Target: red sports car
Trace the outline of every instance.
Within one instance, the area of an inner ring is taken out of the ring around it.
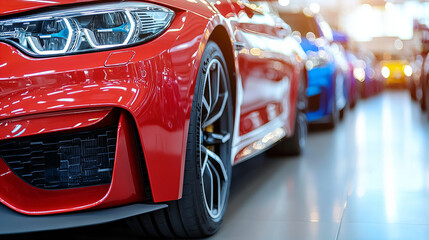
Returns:
[[[145,235],[163,237],[200,237],[215,234],[221,223],[228,200],[232,166],[279,143],[272,151],[282,154],[298,154],[304,148],[306,136],[306,77],[303,70],[305,53],[290,34],[290,28],[276,14],[270,3],[229,0],[178,0],[112,1],[70,0],[42,1],[12,0],[0,2],[0,234],[6,234],[81,226],[127,218],[130,226]]]

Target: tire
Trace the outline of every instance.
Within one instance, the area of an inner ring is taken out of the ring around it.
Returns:
[[[227,65],[220,49],[216,43],[210,41],[205,48],[197,77],[189,127],[186,155],[183,191],[182,198],[176,201],[167,202],[168,208],[128,219],[129,226],[144,237],[169,238],[200,238],[212,235],[220,228],[228,201],[231,177],[231,156],[233,116],[232,96],[230,94],[230,86]]]
[[[328,122],[326,125],[326,127],[333,130],[340,120],[340,112],[337,108],[337,99],[336,88],[336,84],[334,81],[333,88],[333,94],[332,109],[331,113],[330,113]]]
[[[283,139],[276,144],[273,148],[269,149],[268,154],[276,156],[295,156],[299,155],[304,151],[307,141],[308,128],[308,124],[306,115],[308,103],[308,99],[306,93],[306,85],[304,80],[302,80],[299,87],[296,108],[294,131],[292,137]]]
[[[367,93],[367,89],[368,87],[366,83],[361,83],[360,93],[360,97],[361,99],[365,99],[369,97]]]
[[[344,108],[340,110],[339,115],[340,113],[340,120],[343,120],[346,114],[346,113],[349,109],[349,103],[347,103],[344,107]]]
[[[426,85],[427,81],[427,77],[423,77],[421,83],[421,92],[420,105],[421,109],[423,112],[426,111],[428,106],[427,105],[426,99],[428,96],[427,97],[428,93],[429,95],[428,90]]]
[[[340,113],[337,109],[336,104],[336,100],[333,101],[332,111],[329,116],[329,121],[326,125],[326,127],[330,129],[334,129],[340,120]]]
[[[353,96],[350,100],[350,109],[354,109],[356,107],[358,99],[358,95],[359,95],[358,89],[355,89],[354,93],[351,95]],[[358,87],[357,85],[356,88]]]
[[[426,112],[427,110],[427,114],[429,117],[429,110],[428,112],[429,106],[429,74],[426,78],[424,87],[423,92],[423,100],[425,107]]]
[[[355,108],[357,103],[356,97],[356,95],[350,104],[350,109],[354,109]]]

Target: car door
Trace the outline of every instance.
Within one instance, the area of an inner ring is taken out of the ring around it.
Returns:
[[[288,118],[292,104],[294,104],[294,97],[291,93],[291,88],[295,86],[294,80],[298,74],[296,61],[300,60],[295,51],[300,46],[295,46],[296,42],[289,37],[290,27],[277,17],[271,5],[267,2],[258,2],[236,1],[232,1],[236,14],[236,19],[230,22],[235,30],[235,46],[238,53],[239,71],[241,76],[243,92],[242,101],[240,109],[240,136],[247,134],[256,129],[279,117]]]

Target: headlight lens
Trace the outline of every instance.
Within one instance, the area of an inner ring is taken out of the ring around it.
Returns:
[[[364,82],[365,81],[365,77],[366,77],[365,71],[364,69],[360,67],[356,67],[355,69],[354,67],[353,74],[354,78],[361,82]]]
[[[383,65],[381,72],[383,77],[387,79],[390,75],[390,69],[388,67],[384,66]]]
[[[406,65],[403,67],[403,71],[406,76],[409,77],[413,74],[413,70],[411,66],[410,65]]]
[[[100,49],[111,49],[148,41],[160,35],[170,24],[174,16],[174,11],[154,4],[133,2],[127,2],[125,3],[113,3],[73,8],[66,10],[46,12],[21,18],[17,18],[0,21],[0,40],[9,42],[22,49],[28,53],[41,56],[66,54],[83,52]]]

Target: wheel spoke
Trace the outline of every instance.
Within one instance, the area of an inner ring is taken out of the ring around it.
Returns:
[[[212,82],[213,86],[211,90],[212,90],[212,107],[216,106],[218,102],[220,93],[220,84],[223,79],[222,80],[221,73],[221,67],[220,63],[215,62],[213,65],[213,75],[215,75]]]
[[[220,106],[219,103],[215,106],[211,108],[212,112],[207,117],[204,122],[203,127],[204,128],[210,125],[218,120],[222,116],[223,112],[224,112],[228,97],[228,93],[227,92],[223,94],[218,98],[222,98],[222,101]]]
[[[207,113],[206,114],[206,118],[207,118],[211,110],[209,103],[207,101],[203,95],[203,97],[202,101],[204,108],[205,108]]]
[[[213,211],[214,203],[214,195],[213,197],[214,189],[214,181],[212,171],[211,172],[210,167],[207,167],[208,171],[207,171],[210,178],[210,210]]]
[[[213,187],[212,196],[212,202],[216,196],[217,197],[216,202],[217,200],[217,209],[221,209],[222,205],[221,199],[222,193],[222,188],[221,179],[218,172],[217,172],[215,168],[212,164],[213,163],[209,162],[210,169],[212,169],[212,176],[213,174],[216,178],[216,182],[213,181],[214,184],[215,182],[217,192],[215,197],[214,192],[215,189]]]
[[[211,171],[209,162],[208,161],[208,156],[209,155],[205,154],[201,169],[201,175],[202,185],[204,196],[204,197],[206,204],[210,211],[213,211],[213,206],[214,206],[213,202],[214,196],[213,198],[214,188],[214,183],[212,171]]]
[[[212,145],[221,144],[225,143],[230,140],[231,136],[231,134],[229,133],[221,133],[223,134],[208,132],[204,132],[204,138],[203,138],[205,146],[206,145]]]
[[[209,65],[206,73],[205,80],[205,85],[206,87],[204,96],[208,95],[208,99],[205,100],[209,107],[206,106],[206,109],[209,109],[207,115],[203,117],[203,128],[207,127],[218,120],[222,116],[229,97],[226,82],[226,76],[221,63],[217,60],[213,60]]]
[[[227,173],[225,168],[224,164],[218,155],[206,148],[207,147],[202,146],[202,151],[204,151],[208,157],[207,161],[208,160],[214,167],[214,170],[218,172],[221,177],[224,181],[227,181],[228,179]]]
[[[204,159],[201,165],[201,174],[203,177],[204,173],[204,172],[207,166],[208,162],[208,154],[204,153]],[[202,150],[201,152],[203,152]]]
[[[229,144],[231,137],[230,131],[225,122],[226,113],[225,109],[227,106],[229,99],[227,80],[225,71],[221,62],[215,58],[208,65],[204,78],[204,87],[202,99],[201,127],[200,132],[201,136],[200,143],[200,159],[202,186],[203,193],[206,209],[212,218],[216,218],[220,216],[225,205],[228,182],[228,174],[226,164],[222,160],[220,156],[225,156],[224,152],[226,148],[224,144]]]
[[[203,116],[203,122],[205,122],[209,116],[212,110],[212,105],[213,107],[212,100],[212,81],[210,71],[209,69],[205,76],[204,90],[203,99],[203,104],[205,107],[207,111],[206,116]]]

